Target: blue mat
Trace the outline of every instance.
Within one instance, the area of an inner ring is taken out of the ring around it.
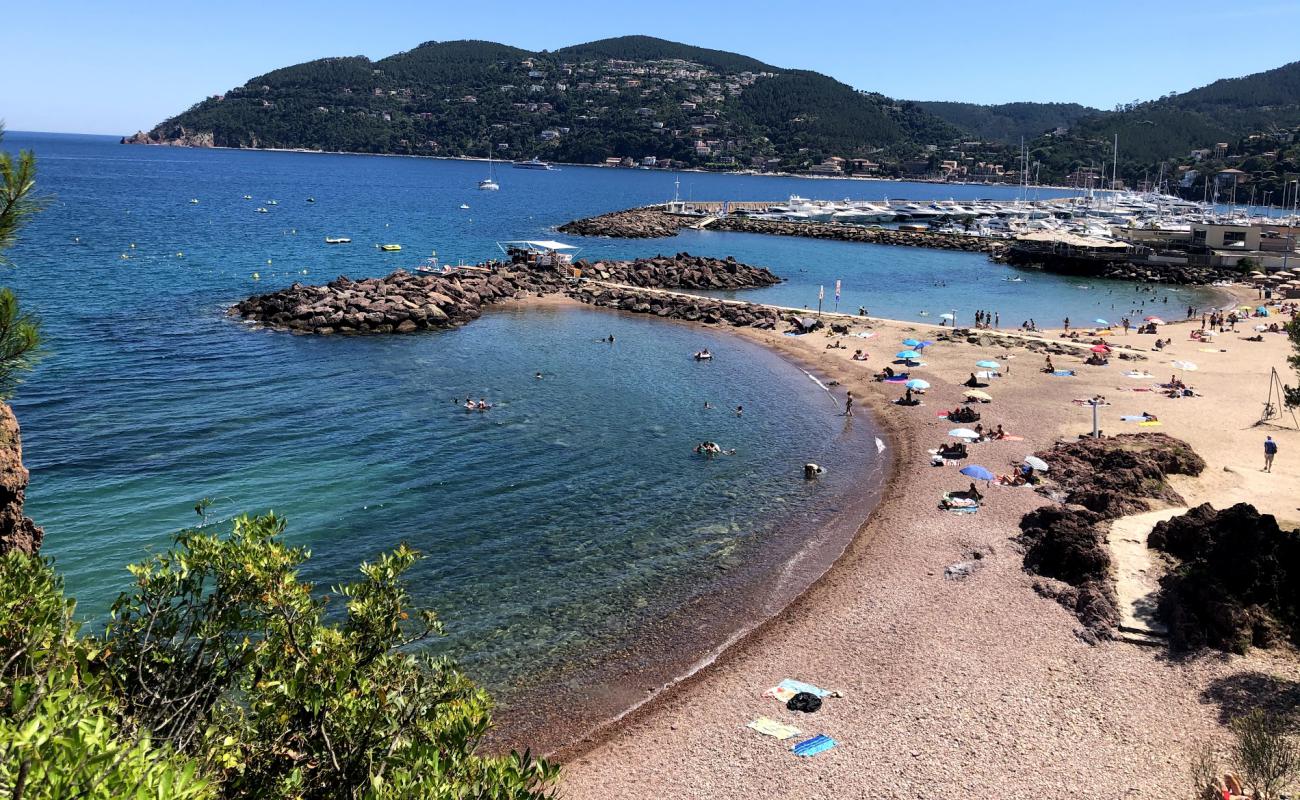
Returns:
[[[833,748],[836,744],[835,740],[828,736],[819,734],[813,738],[800,742],[792,747],[792,751],[796,756],[809,757]]]

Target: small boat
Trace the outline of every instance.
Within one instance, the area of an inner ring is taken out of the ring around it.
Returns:
[[[467,204],[463,203],[459,206],[461,210],[469,210],[470,206]]]
[[[256,213],[270,213],[267,211],[269,210],[264,207],[259,207],[256,209]]]
[[[266,201],[267,206],[268,205],[278,205],[278,201],[273,199],[271,200]]]
[[[512,166],[517,169],[552,170],[551,165],[535,157],[525,161],[517,161],[513,162]]]
[[[383,251],[400,251],[403,247],[399,244],[382,244],[376,246]]]
[[[190,200],[190,204],[199,204],[199,200],[196,198]]]
[[[1007,282],[1023,282],[1023,277],[1004,277],[1003,280]]]
[[[250,200],[253,199],[251,195],[244,195],[243,194],[242,199],[246,200]]]
[[[700,361],[710,360],[714,357],[709,351],[705,350],[705,351],[696,352],[693,356],[695,360]]]
[[[346,237],[325,237],[325,244],[341,244],[350,243],[352,240]]]
[[[309,197],[305,199],[307,203],[314,203],[315,201],[314,197]]]
[[[488,178],[483,180],[479,181],[477,188],[480,190],[491,191],[496,191],[500,189],[500,185],[490,178]]]

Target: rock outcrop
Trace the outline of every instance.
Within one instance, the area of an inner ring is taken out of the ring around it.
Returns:
[[[139,131],[132,135],[121,138],[120,144],[128,144],[165,145],[195,147],[215,147],[214,134],[210,131],[190,131],[182,126],[177,126],[169,131],[154,130],[149,132]]]
[[[8,404],[0,404],[0,556],[13,550],[29,554],[38,554],[43,538],[43,530],[22,513],[29,474],[22,461],[21,437],[18,423]]]
[[[1171,642],[1179,650],[1206,647],[1244,654],[1251,646],[1268,647],[1288,641],[1300,645],[1300,530],[1282,530],[1273,515],[1261,514],[1250,504],[1240,503],[1220,511],[1205,503],[1185,514],[1157,524],[1147,538],[1149,546],[1182,562],[1161,579],[1160,613],[1170,628]]]
[[[559,232],[573,235],[598,236],[617,238],[659,238],[673,236],[682,228],[697,222],[697,218],[668,214],[661,207],[654,206],[623,210],[569,222],[558,228]]]
[[[1110,552],[1106,540],[1108,522],[1120,516],[1150,510],[1149,500],[1178,505],[1184,500],[1167,484],[1166,476],[1173,474],[1198,475],[1205,467],[1204,461],[1184,442],[1160,433],[1142,433],[1064,443],[1035,454],[1051,466],[1037,491],[1063,504],[1038,508],[1021,518],[1019,542],[1024,549],[1024,569],[1043,578],[1033,585],[1038,593],[1056,600],[1075,614],[1085,626],[1079,634],[1088,641],[1109,638],[1119,619]]]
[[[306,286],[296,283],[285,289],[248,298],[232,306],[230,313],[275,329],[318,334],[385,334],[457,327],[479,317],[485,305],[530,294],[572,293],[590,303],[592,292],[579,296],[582,284],[557,268],[513,263],[490,270],[466,270],[449,274],[413,274],[400,269],[386,277],[354,281],[344,276],[324,285]],[[727,259],[701,258],[682,253],[675,256],[629,261],[576,262],[573,266],[587,278],[638,287],[699,290],[751,288],[772,285],[780,280],[772,272]]]

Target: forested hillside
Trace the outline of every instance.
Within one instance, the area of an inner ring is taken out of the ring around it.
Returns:
[[[984,140],[1010,144],[1023,138],[1029,139],[1061,127],[1067,128],[1083,117],[1099,113],[1097,109],[1074,103],[1047,103],[1017,102],[994,105],[941,101],[918,101],[917,105],[928,112],[963,130],[967,134]]]
[[[847,157],[886,153],[906,158],[927,143],[956,141],[961,132],[914,104],[859,92],[822,74],[781,69],[741,55],[634,35],[538,53],[482,41],[432,42],[375,62],[363,57],[329,58],[274,70],[163,122],[138,140],[239,147],[295,148],[484,157],[490,150],[499,156],[590,163],[613,157],[724,168],[772,167],[800,168],[832,155]]]

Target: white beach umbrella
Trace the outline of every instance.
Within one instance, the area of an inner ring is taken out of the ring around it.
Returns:
[[[980,434],[969,428],[956,428],[949,431],[948,435],[955,438],[972,439],[976,439],[980,437]]]
[[[1198,369],[1197,365],[1195,363],[1188,361],[1176,360],[1172,362],[1172,366],[1181,370],[1188,371],[1194,371]]]
[[[1041,459],[1033,455],[1029,455],[1024,458],[1024,463],[1034,469],[1044,472],[1049,471],[1049,465]]]

